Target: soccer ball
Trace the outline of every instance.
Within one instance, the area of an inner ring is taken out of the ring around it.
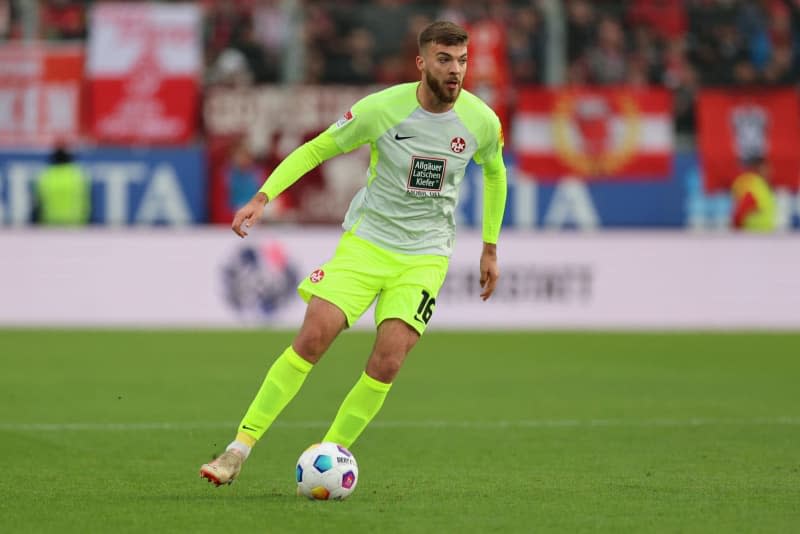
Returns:
[[[343,499],[349,496],[355,488],[358,480],[358,468],[355,457],[347,448],[332,442],[325,442],[313,445],[304,451],[299,458],[296,465],[297,495],[302,495],[314,500]]]

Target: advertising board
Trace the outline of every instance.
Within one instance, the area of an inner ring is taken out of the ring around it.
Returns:
[[[669,232],[567,234],[511,232],[503,234],[499,249],[501,279],[491,300],[481,302],[478,269],[481,240],[478,232],[460,232],[447,279],[437,299],[429,329],[691,329],[800,329],[800,280],[795,271],[800,262],[800,240],[797,236],[694,235]],[[331,257],[340,235],[338,230],[259,227],[245,240],[238,239],[229,229],[113,230],[96,228],[91,231],[15,230],[0,233],[0,326],[235,327],[298,328],[306,307],[295,291],[297,283]],[[372,313],[368,311],[355,326],[373,329]]]
[[[207,186],[205,166],[205,151],[196,145],[184,148],[143,148],[139,149],[121,148],[97,148],[80,150],[74,156],[92,183],[91,223],[107,225],[184,225],[206,221]],[[40,150],[0,151],[0,225],[24,225],[31,222],[34,184],[47,163],[48,153]]]

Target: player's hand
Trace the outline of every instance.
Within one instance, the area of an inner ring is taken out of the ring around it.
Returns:
[[[263,192],[258,192],[248,203],[237,211],[232,222],[232,229],[236,234],[242,238],[248,235],[246,229],[249,228],[258,221],[261,217],[268,200],[267,196]]]
[[[484,243],[483,249],[480,261],[480,285],[483,290],[480,295],[481,299],[485,301],[493,294],[499,277],[499,268],[497,263],[496,244]]]

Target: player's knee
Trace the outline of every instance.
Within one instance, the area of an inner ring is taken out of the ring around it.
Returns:
[[[367,370],[367,374],[378,381],[386,383],[391,383],[395,378],[399,372],[402,366],[403,358],[396,355],[375,353],[370,359]]]
[[[296,338],[293,344],[294,348],[299,355],[312,363],[319,361],[327,349],[330,342],[322,329],[314,326],[303,328]]]

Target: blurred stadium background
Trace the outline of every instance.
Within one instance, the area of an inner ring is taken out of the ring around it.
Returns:
[[[305,310],[294,286],[333,252],[350,196],[362,185],[369,154],[364,149],[326,162],[269,205],[264,222],[243,242],[228,229],[232,215],[285,155],[339,118],[357,98],[387,85],[415,79],[416,32],[429,21],[448,18],[468,27],[471,37],[466,87],[489,102],[504,122],[510,194],[499,247],[502,277],[495,297],[480,303],[477,275],[481,209],[481,169],[472,166],[463,181],[456,252],[430,328],[359,454],[364,479],[348,510],[365,530],[395,525],[402,531],[528,531],[531,524],[562,531],[793,531],[800,523],[796,507],[800,410],[796,389],[800,320],[800,0],[404,0],[139,2],[0,0],[0,426],[0,454],[21,460],[6,465],[0,486],[13,481],[0,505],[10,531],[93,531],[105,520],[112,531],[215,530],[260,514],[278,531],[305,528],[307,517],[353,531],[352,516],[289,502],[293,459],[324,427],[370,350],[370,313],[338,343],[289,411],[236,490],[219,497],[236,519],[216,514],[203,488],[188,485],[196,467],[221,446],[262,377],[266,362],[289,341]],[[86,225],[58,228],[34,223],[36,185],[55,146],[67,146],[91,183],[91,212]],[[733,229],[732,185],[749,160],[765,159],[776,210],[771,233]],[[477,475],[457,472],[458,461],[474,465],[477,450],[483,467]],[[469,491],[478,476],[483,483],[479,498]],[[505,354],[508,367],[485,363]],[[158,484],[141,475],[159,471]]]
[[[334,159],[313,171],[269,207],[264,227],[242,248],[224,232],[236,208],[249,198],[283,156],[337,119],[357,98],[382,86],[418,78],[413,62],[416,34],[426,22],[443,17],[463,23],[472,33],[467,86],[496,108],[505,126],[509,184],[504,254],[505,278],[490,313],[476,306],[473,259],[481,205],[480,169],[471,167],[462,185],[459,245],[436,325],[452,327],[697,327],[799,327],[796,230],[800,225],[800,109],[797,86],[800,69],[800,3],[790,0],[734,1],[423,1],[401,0],[324,2],[278,1],[131,3],[18,0],[0,3],[0,215],[4,254],[0,324],[160,326],[295,325],[302,311],[291,288],[331,250],[343,212],[363,180],[367,149]],[[91,214],[87,232],[31,231],[36,183],[55,144],[67,145],[91,181]],[[733,235],[731,184],[753,157],[766,158],[776,207],[774,236]],[[48,307],[29,297],[39,291],[52,296]],[[124,288],[113,282],[123,273],[132,274]],[[52,262],[60,262],[59,277],[52,276]]]

